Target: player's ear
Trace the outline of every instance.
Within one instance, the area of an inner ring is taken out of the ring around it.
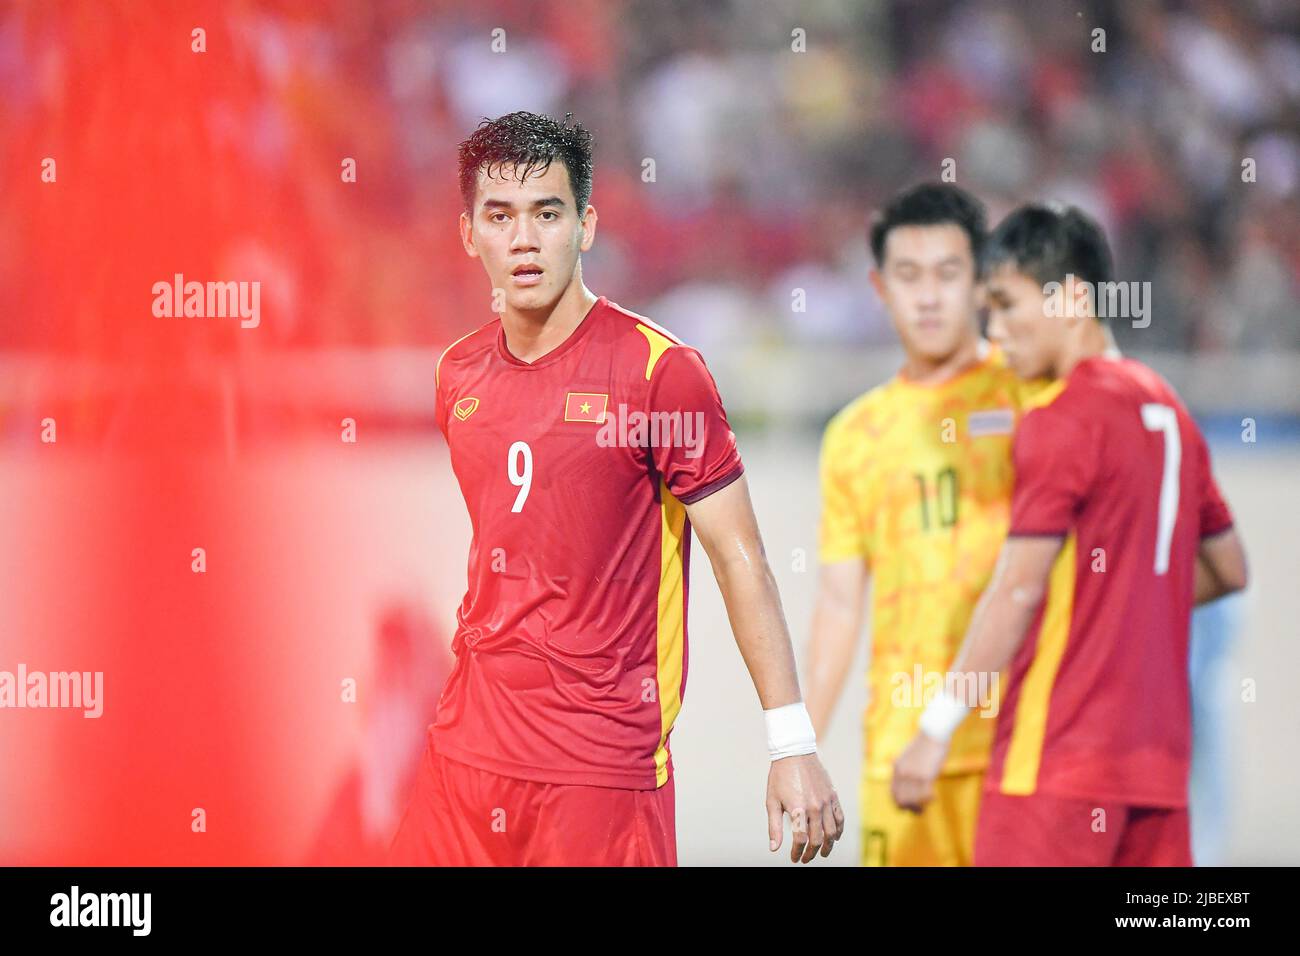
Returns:
[[[869,271],[869,280],[873,288],[882,301],[885,299],[885,290],[882,276],[878,268],[873,267]]]
[[[1080,281],[1075,275],[1067,275],[1064,293],[1067,297],[1069,307],[1065,314],[1067,318],[1084,318],[1092,315],[1092,305],[1090,294],[1089,283]]]
[[[581,222],[583,231],[580,246],[580,252],[588,252],[594,241],[598,217],[594,206],[587,204]]]
[[[478,253],[474,245],[472,226],[472,221],[468,213],[462,212],[459,218],[459,229],[461,241],[466,252],[471,258],[478,258]]]
[[[986,330],[986,335],[992,342],[1001,342],[1005,340],[1006,336],[1006,332],[1003,321],[1001,310],[989,309]]]

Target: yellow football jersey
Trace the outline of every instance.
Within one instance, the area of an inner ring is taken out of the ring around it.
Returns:
[[[833,417],[825,430],[820,459],[822,510],[819,532],[820,561],[865,560],[871,575],[871,661],[868,673],[868,704],[863,718],[866,743],[865,778],[890,779],[893,763],[917,731],[923,706],[940,687],[993,569],[1007,530],[1013,478],[1011,440],[1016,417],[1037,386],[1022,382],[1007,366],[999,350],[984,343],[977,363],[946,382],[933,386],[914,383],[899,375],[853,401]],[[986,768],[995,722],[996,705],[970,718],[955,732],[943,773],[968,773]],[[984,689],[993,694],[997,686],[991,679]]]

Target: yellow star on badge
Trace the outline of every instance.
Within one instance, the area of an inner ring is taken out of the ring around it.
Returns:
[[[584,402],[580,407],[583,414],[588,414],[591,410],[591,406],[589,402]]]

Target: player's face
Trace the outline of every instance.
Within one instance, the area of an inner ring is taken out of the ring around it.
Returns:
[[[966,232],[956,224],[898,226],[890,230],[886,238],[881,269],[872,271],[871,279],[887,310],[906,352],[933,361],[940,361],[953,354],[976,329],[975,323],[977,284],[973,254]]]
[[[516,311],[549,311],[575,278],[580,254],[588,250],[594,241],[596,214],[592,205],[578,211],[564,162],[553,161],[544,173],[534,169],[525,181],[520,182],[513,166],[494,169],[492,177],[480,168],[472,216],[462,213],[460,222],[461,238],[469,256],[481,259],[491,281],[495,297],[504,296],[503,305]]]
[[[1029,379],[1054,375],[1054,367],[1064,342],[1065,322],[1061,317],[1059,309],[1054,310],[1041,284],[1009,264],[1005,264],[991,271],[987,279],[987,298],[989,313],[988,336],[1000,345],[1010,366],[1019,377]]]

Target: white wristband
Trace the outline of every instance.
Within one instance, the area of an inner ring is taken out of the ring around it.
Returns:
[[[803,701],[794,703],[764,711],[770,759],[775,760],[791,756],[811,754],[816,752],[815,730]]]
[[[936,695],[926,707],[920,719],[920,730],[928,736],[940,742],[947,743],[954,732],[967,716],[970,708],[963,702],[949,695],[946,690]]]

